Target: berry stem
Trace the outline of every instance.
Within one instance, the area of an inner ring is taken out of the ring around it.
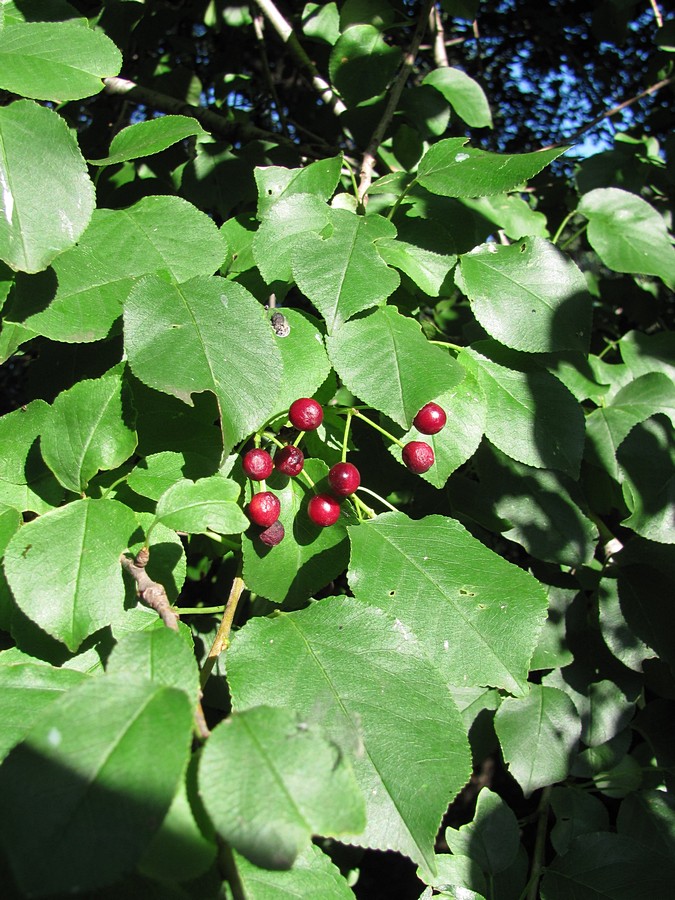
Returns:
[[[395,443],[403,449],[404,443],[366,416],[361,413],[358,409],[352,408],[351,413],[367,423],[376,430]]]
[[[347,414],[343,438],[341,458],[342,463],[346,461],[348,446],[349,430],[350,432],[351,421],[354,413],[352,409],[348,409]]]
[[[293,441],[293,446],[298,447],[306,432],[305,431],[301,431],[297,436],[294,442]]]
[[[361,501],[359,497],[355,494],[350,497],[350,499],[356,507],[359,514],[359,518],[361,519],[360,512],[364,512],[369,519],[375,518],[376,514],[374,510],[369,507]]]
[[[385,499],[373,491],[365,487],[361,486],[357,489],[374,497],[391,510],[395,512],[400,511]]]

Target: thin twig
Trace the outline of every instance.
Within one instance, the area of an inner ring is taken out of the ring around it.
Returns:
[[[556,149],[567,145],[576,143],[580,137],[605,119],[612,117],[626,108],[666,86],[675,82],[675,74],[654,84],[638,94],[596,117],[589,123],[580,129],[570,137],[562,141],[551,144],[540,149],[545,150]]]
[[[254,31],[258,45],[263,68],[263,71],[270,95],[275,106],[284,135],[289,137],[286,118],[275,87],[270,66],[264,38],[264,24],[265,20],[263,14],[259,13],[253,16],[253,25]]]
[[[551,786],[547,786],[543,790],[537,812],[538,820],[528,893],[527,900],[537,900],[539,882],[543,869],[548,824]]]
[[[449,62],[446,49],[444,30],[440,11],[438,7],[434,4],[431,10],[429,18],[429,27],[432,38],[433,56],[435,64],[439,68],[449,66]]]
[[[178,615],[171,606],[164,587],[150,578],[145,570],[149,560],[149,550],[143,547],[133,560],[125,555],[121,555],[120,560],[123,567],[132,577],[135,581],[137,594],[143,602],[156,611],[166,626],[174,631],[178,631]]]
[[[295,59],[301,71],[308,75],[312,85],[326,105],[330,107],[337,116],[341,115],[346,109],[345,105],[334,92],[329,84],[320,74],[317,68],[304,49],[290,24],[271,0],[254,0],[281,39],[287,46]]]
[[[659,28],[663,28],[663,18],[659,7],[656,0],[650,0],[650,3],[655,16],[656,21]]]
[[[246,586],[239,574],[234,579],[219,628],[211,648],[202,668],[200,682],[203,689],[221,653],[226,650],[229,645],[229,637],[233,621],[239,601]]]
[[[361,163],[358,197],[359,206],[363,209],[366,194],[371,184],[378,149],[398,105],[403,88],[414,65],[422,38],[425,32],[434,0],[423,0],[423,4],[409,48],[405,55],[398,73],[390,89],[387,105],[381,118],[373,133]]]
[[[103,79],[105,90],[109,94],[125,96],[138,103],[166,113],[184,115],[194,118],[209,132],[232,141],[250,141],[255,140],[274,141],[285,146],[292,146],[298,150],[305,150],[283,135],[265,130],[249,124],[232,121],[219,113],[187,102],[137,84],[130,80],[118,77],[108,77]]]

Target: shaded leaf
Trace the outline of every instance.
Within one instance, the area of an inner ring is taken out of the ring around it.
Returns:
[[[283,370],[280,389],[272,415],[288,410],[293,401],[300,397],[312,397],[330,374],[331,366],[326,353],[323,337],[318,328],[315,320],[307,315],[292,309],[281,310],[291,329],[286,337],[277,337],[276,342],[281,357]]]
[[[675,439],[673,425],[665,416],[658,415],[635,426],[617,450],[617,458],[623,477],[624,497],[632,514],[621,523],[648,539],[669,544],[675,544]]]
[[[566,853],[574,840],[581,835],[609,830],[609,816],[606,808],[601,801],[584,790],[573,786],[557,786],[552,787],[550,801],[556,820],[550,834],[552,844],[557,853],[562,856]]]
[[[571,757],[581,734],[581,724],[574,705],[564,692],[553,687],[531,684],[529,694],[523,698],[505,698],[495,715],[495,727],[509,771],[517,781],[526,797],[537,789],[565,779],[570,771]]]
[[[11,752],[0,769],[3,802],[0,820],[4,847],[21,890],[36,897],[69,892],[76,883],[84,892],[108,885],[132,869],[167,812],[187,761],[192,730],[192,716],[188,699],[181,691],[127,678],[98,677],[87,681],[50,705],[22,743]],[[33,805],[25,802],[26,783],[40,800],[40,815],[36,817]]]
[[[350,106],[382,93],[395,73],[401,58],[400,48],[386,44],[380,29],[368,24],[357,24],[343,30],[332,50],[329,62],[329,72],[331,81]]]
[[[236,867],[248,900],[296,900],[303,897],[319,897],[323,900],[353,900],[354,896],[341,872],[318,847],[311,844],[298,857],[292,869],[285,871],[271,871],[257,866],[235,853]]]
[[[445,838],[452,853],[466,856],[472,859],[486,875],[493,876],[507,869],[515,860],[520,844],[520,832],[515,814],[499,795],[484,787],[479,792],[475,814],[473,820],[457,829],[450,827],[445,830]]]

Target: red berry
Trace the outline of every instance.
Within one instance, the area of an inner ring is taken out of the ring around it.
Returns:
[[[279,544],[283,539],[285,535],[285,530],[281,521],[277,520],[258,535],[262,543],[269,547],[273,547]]]
[[[320,494],[312,497],[309,502],[308,507],[308,514],[311,521],[320,526],[325,527],[333,525],[338,520],[340,513],[340,506],[338,501],[330,495],[326,494]]]
[[[298,429],[304,431],[309,431],[317,429],[321,424],[323,420],[323,411],[321,406],[316,400],[309,398],[300,398],[293,402],[289,410],[289,418],[293,426]]]
[[[302,471],[304,464],[304,454],[299,448],[292,445],[287,445],[279,450],[275,455],[274,464],[277,469],[284,474],[290,476],[296,476]]]
[[[435,458],[433,449],[430,445],[424,442],[416,441],[411,441],[404,446],[402,452],[403,461],[407,468],[416,474],[421,474],[429,470],[434,463]]]
[[[242,462],[242,467],[244,472],[249,478],[259,481],[268,478],[272,473],[274,466],[271,456],[267,451],[256,448],[248,451],[244,456]]]
[[[248,513],[249,517],[254,524],[267,528],[278,520],[280,513],[280,501],[271,491],[263,491],[253,495],[248,506]]]
[[[334,465],[330,470],[328,476],[329,483],[333,491],[340,497],[345,497],[354,493],[360,485],[360,474],[357,468],[353,464],[345,462],[341,462]]]
[[[434,435],[441,431],[446,424],[447,418],[445,411],[436,403],[430,402],[421,408],[413,420],[413,424],[417,430],[426,435]]]

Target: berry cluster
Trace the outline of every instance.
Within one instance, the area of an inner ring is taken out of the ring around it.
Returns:
[[[343,461],[333,465],[328,474],[329,492],[315,494],[308,503],[307,512],[311,521],[318,526],[327,527],[336,523],[340,515],[340,502],[356,493],[361,481],[359,470],[351,463]],[[273,458],[266,450],[257,447],[248,451],[241,460],[244,474],[253,481],[264,482],[276,470],[290,477],[298,476],[303,471],[305,456],[296,443],[280,447]],[[263,529],[259,534],[260,541],[269,547],[277,546],[284,538],[284,526],[279,520],[281,506],[278,498],[272,491],[260,490],[251,497],[247,510],[251,522]],[[323,409],[315,399],[301,398],[292,403],[288,416],[292,426],[302,433],[317,429],[323,422]],[[402,459],[407,468],[418,475],[425,472],[434,464],[434,452],[430,445],[421,441],[412,441],[402,446]],[[421,434],[436,435],[446,424],[446,413],[434,402],[424,405],[412,422]]]

